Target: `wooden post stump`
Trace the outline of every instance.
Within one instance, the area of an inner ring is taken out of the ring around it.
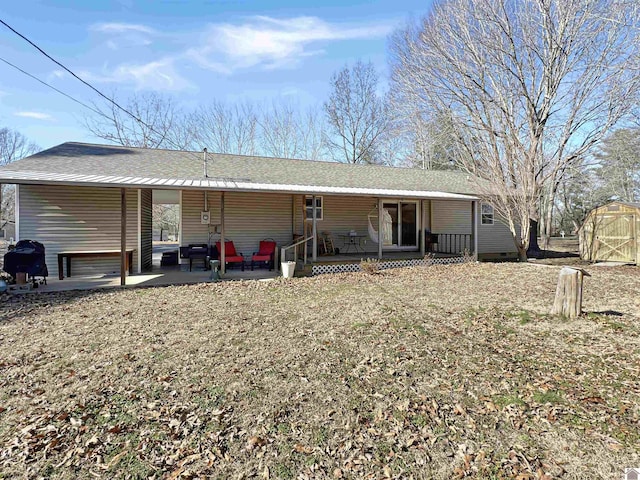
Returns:
[[[551,314],[556,315],[561,315],[570,318],[577,318],[582,312],[583,277],[591,275],[584,270],[570,267],[563,267],[560,272],[557,287],[555,299]]]

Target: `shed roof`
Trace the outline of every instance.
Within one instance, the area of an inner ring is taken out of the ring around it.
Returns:
[[[152,188],[202,188],[250,191],[254,190],[311,193],[334,193],[391,196],[414,196],[428,198],[472,198],[478,191],[475,180],[463,172],[426,170],[369,165],[358,165],[329,162],[211,153],[207,154],[207,176],[204,177],[203,152],[140,148],[68,142],[43,151],[0,168],[0,183],[26,183],[100,185],[105,186],[132,186]]]
[[[625,205],[632,208],[639,208],[640,210],[640,202],[628,202],[618,201],[616,202],[611,202],[614,203],[621,203],[619,204]]]

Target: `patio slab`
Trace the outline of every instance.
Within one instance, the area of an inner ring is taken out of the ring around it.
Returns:
[[[126,287],[139,287],[164,286],[182,284],[209,283],[210,271],[205,271],[201,269],[189,272],[178,268],[155,269],[147,273],[130,275],[126,277]],[[73,290],[85,290],[111,288],[120,288],[120,275],[104,275],[69,277],[62,280],[52,277],[47,278],[47,285],[41,285],[30,290],[20,290],[12,293],[20,293],[55,292]],[[248,270],[243,271],[237,270],[229,270],[221,281],[248,280],[270,280],[280,275],[279,271],[270,271],[264,269],[252,271]]]

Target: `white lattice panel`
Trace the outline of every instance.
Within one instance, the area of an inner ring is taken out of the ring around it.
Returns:
[[[379,262],[379,270],[416,266],[436,265],[455,264],[464,263],[465,257],[441,257],[443,258],[419,259],[410,259],[387,261]],[[361,268],[359,263],[348,263],[346,264],[338,264],[316,265],[312,266],[312,276],[331,273],[336,273],[359,272]]]

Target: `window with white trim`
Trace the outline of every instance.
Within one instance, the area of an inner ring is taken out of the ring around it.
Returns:
[[[306,196],[305,199],[306,214],[306,218],[309,222],[313,220],[313,196]],[[323,196],[315,196],[316,204],[316,220],[323,220]]]
[[[483,203],[481,205],[481,225],[494,225],[494,208],[491,204]]]

